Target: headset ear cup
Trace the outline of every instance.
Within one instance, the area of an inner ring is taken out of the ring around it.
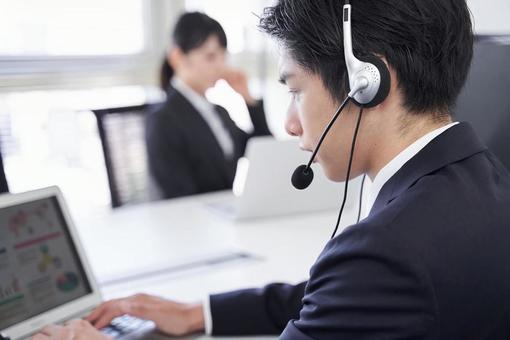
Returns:
[[[372,55],[369,55],[359,60],[373,64],[379,71],[381,79],[380,85],[377,93],[374,99],[370,102],[364,105],[364,107],[368,108],[377,106],[385,100],[388,96],[391,84],[391,79],[389,71],[385,63],[381,59],[377,57]]]
[[[373,100],[368,103],[363,105],[364,107],[369,108],[374,107],[378,105],[384,101],[388,96],[391,84],[391,79],[389,71],[385,63],[379,58],[372,55],[369,55],[359,59],[362,61],[373,64],[379,71],[381,79],[379,88],[377,93]],[[347,90],[346,92],[350,92],[350,87],[349,78],[346,72],[345,74],[345,86]],[[356,105],[361,106],[355,99],[351,99]]]

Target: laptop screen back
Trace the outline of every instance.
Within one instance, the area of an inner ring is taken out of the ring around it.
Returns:
[[[0,329],[4,329],[25,320],[86,295],[92,292],[91,287],[86,276],[56,197],[50,197],[0,209]]]

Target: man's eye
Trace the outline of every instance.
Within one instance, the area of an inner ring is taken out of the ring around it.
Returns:
[[[300,97],[300,91],[296,90],[292,90],[292,89],[288,91],[291,96],[292,100],[295,101],[299,101]]]

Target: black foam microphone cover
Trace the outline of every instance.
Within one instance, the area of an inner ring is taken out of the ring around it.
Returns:
[[[303,164],[298,167],[297,167],[292,176],[291,181],[293,185],[296,189],[301,190],[305,189],[310,185],[313,180],[314,176],[313,170],[309,167],[308,166]]]

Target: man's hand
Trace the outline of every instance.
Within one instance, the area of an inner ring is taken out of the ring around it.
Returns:
[[[103,334],[93,327],[89,322],[82,320],[72,320],[67,323],[63,326],[51,325],[44,328],[37,334],[31,340],[102,340],[111,339],[111,338]]]
[[[166,334],[179,336],[204,330],[203,306],[200,304],[183,304],[144,294],[138,294],[133,296],[121,299],[112,300],[101,304],[85,319],[90,322],[98,329],[105,327],[115,318],[127,314],[139,318],[153,321],[158,329]]]

